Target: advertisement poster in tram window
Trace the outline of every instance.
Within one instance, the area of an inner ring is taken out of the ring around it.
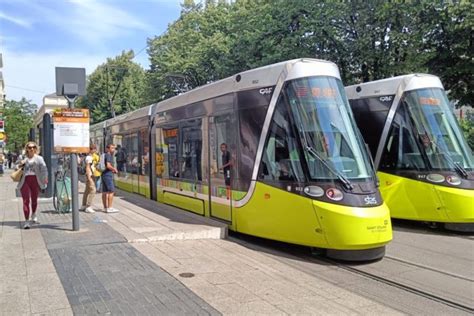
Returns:
[[[59,109],[55,109],[52,113],[54,128],[54,151],[57,153],[89,153],[89,126],[90,118],[88,109],[67,109],[61,108]]]

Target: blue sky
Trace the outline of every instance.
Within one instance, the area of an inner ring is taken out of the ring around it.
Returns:
[[[107,57],[113,57],[125,50],[133,49],[137,53],[146,46],[147,38],[162,34],[166,30],[167,26],[179,17],[181,0],[0,0],[0,51],[3,56],[3,75],[6,87],[7,99],[18,100],[23,96],[41,106],[43,95],[55,92],[55,67],[85,67],[87,75],[93,72],[97,66],[105,62]],[[133,59],[145,68],[149,67],[148,56],[145,49]]]

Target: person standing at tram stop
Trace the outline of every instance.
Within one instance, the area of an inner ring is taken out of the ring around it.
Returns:
[[[36,224],[38,221],[36,213],[37,209],[37,203],[40,190],[46,189],[48,182],[48,171],[44,159],[38,153],[38,146],[33,142],[28,142],[25,146],[25,157],[18,163],[17,168],[23,168],[23,174],[18,184],[18,188],[21,193],[23,204],[23,209],[25,220],[24,229],[30,229],[30,209],[31,213],[32,222]]]
[[[93,157],[96,152],[97,148],[95,144],[90,144],[90,150],[89,154],[85,158],[85,166],[86,186],[80,210],[89,213],[96,213],[92,207],[92,203],[96,193],[96,164],[94,164],[94,159]]]
[[[105,166],[105,170],[102,173],[102,199],[104,208],[104,212],[109,213],[115,213],[119,210],[112,208],[113,203],[113,199],[115,190],[113,175],[118,173],[118,170],[115,168],[113,159],[115,150],[115,144],[108,144],[106,147],[106,151],[104,156],[105,160],[104,162]]]
[[[102,192],[101,191],[101,172],[98,167],[98,165],[100,161],[100,156],[98,152],[97,151],[97,146],[94,144],[96,146],[96,150],[92,153],[92,169],[95,182],[96,193]]]
[[[223,142],[220,146],[220,149],[222,153],[222,165],[220,169],[223,170],[226,188],[226,198],[230,200],[231,188],[231,176],[232,158],[231,154],[227,149],[227,144]]]

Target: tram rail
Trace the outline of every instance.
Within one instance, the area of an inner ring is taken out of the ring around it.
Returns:
[[[324,277],[320,269],[313,270],[307,266],[307,262],[322,265],[330,265],[336,269],[339,269],[351,274],[376,282],[387,287],[397,289],[404,292],[410,293],[425,300],[433,301],[453,309],[463,313],[474,314],[474,305],[466,303],[466,299],[457,300],[441,294],[427,288],[429,284],[426,287],[413,285],[396,278],[394,275],[385,275],[387,271],[383,270],[379,273],[365,270],[371,263],[367,264],[355,263],[347,263],[322,256],[323,250],[310,253],[309,248],[299,247],[294,247],[290,248],[286,245],[252,238],[250,242],[256,250],[265,251],[274,254],[273,258],[294,268],[316,277]],[[382,260],[374,263],[392,262],[394,264],[409,266],[431,272],[447,278],[454,278],[456,283],[461,282],[467,282],[474,283],[474,279],[470,277],[439,269],[386,254]],[[239,235],[235,239],[231,237],[235,242],[241,242],[248,239],[248,237]],[[297,260],[288,259],[288,255],[294,256]],[[392,297],[389,293],[385,297]],[[387,306],[392,304],[387,301]],[[451,291],[452,296],[456,296]],[[422,302],[420,305],[424,306]],[[405,312],[408,310],[401,310]]]
[[[324,261],[333,263],[338,265],[338,267],[345,270],[385,284],[394,287],[398,288],[403,290],[426,298],[463,311],[470,313],[474,313],[474,308],[466,305],[462,303],[435,295],[424,290],[418,289],[414,287],[389,279],[389,278],[380,276],[372,273],[366,272],[351,266],[340,264],[335,261],[331,259],[323,259]]]

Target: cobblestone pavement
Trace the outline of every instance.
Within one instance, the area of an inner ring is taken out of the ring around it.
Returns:
[[[335,284],[330,276],[339,272],[336,267],[308,263],[314,274],[281,261],[281,254],[262,252],[224,238],[226,226],[221,223],[148,200],[142,197],[119,193],[113,204],[121,213],[109,214],[98,212],[92,214],[80,213],[80,231],[72,232],[71,214],[56,214],[49,200],[42,200],[38,212],[40,223],[29,230],[21,229],[22,220],[21,201],[14,195],[14,185],[7,175],[0,178],[0,315],[79,315],[83,314],[144,315],[278,315],[350,314],[359,315],[397,315],[397,311],[387,307],[373,299],[355,294],[346,288],[356,281],[350,278],[341,284]]]
[[[66,233],[62,230],[65,224],[59,225],[54,229],[41,229],[55,267],[73,310],[75,314],[98,314],[151,315],[177,314],[218,315],[217,311],[174,278],[127,243],[121,235],[117,233],[105,223],[83,222],[80,233]]]
[[[81,315],[102,314],[125,315],[218,315],[221,314],[180,282],[147,258],[128,243],[124,237],[113,229],[98,215],[81,213],[81,231],[71,232],[71,214],[56,214],[51,201],[45,200],[40,202],[37,213],[40,223],[29,230],[21,230],[22,216],[20,210],[21,200],[14,196],[14,184],[2,176],[0,195],[1,235],[0,254],[2,258],[0,302],[1,308],[0,315],[29,314],[70,314]],[[35,266],[34,259],[40,252],[49,265],[45,265],[35,273],[30,268]],[[33,252],[31,260],[24,250],[25,246]],[[53,275],[55,279],[55,289],[50,288]],[[37,248],[30,242],[25,239],[35,240]],[[60,296],[61,302],[53,306]],[[35,287],[29,287],[34,282]],[[36,291],[42,295],[35,295]]]

